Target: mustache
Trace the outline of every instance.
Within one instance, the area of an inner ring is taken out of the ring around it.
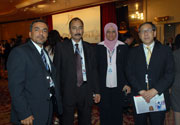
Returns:
[[[42,39],[46,38],[42,35],[37,36],[38,38]]]
[[[82,34],[79,33],[75,34],[75,36],[82,36],[80,35]]]

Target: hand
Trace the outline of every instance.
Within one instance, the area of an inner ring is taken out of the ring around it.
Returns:
[[[94,94],[93,97],[93,99],[95,103],[99,103],[100,101],[100,97],[101,99],[100,94]]]
[[[32,115],[23,120],[21,120],[21,124],[26,125],[33,125],[33,123],[34,117]]]
[[[124,86],[122,91],[125,91],[127,95],[128,94],[131,93],[131,88],[127,85]]]
[[[156,89],[152,88],[152,89],[145,91],[147,90],[142,90],[138,93],[142,96],[143,96],[143,97],[146,101],[148,104],[152,98],[157,94],[158,94],[158,91]]]
[[[151,99],[157,94],[158,94],[158,91],[156,89],[152,88],[153,89],[147,90],[147,94],[146,92],[147,96],[146,98],[150,100]]]
[[[142,96],[145,94],[146,90],[143,90],[139,91],[139,94]]]
[[[139,94],[144,98],[147,103],[149,103],[151,101],[147,98],[148,94],[147,96],[147,91],[146,90],[143,90],[139,91]]]

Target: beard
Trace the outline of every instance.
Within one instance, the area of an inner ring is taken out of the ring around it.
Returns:
[[[36,41],[37,44],[39,44],[43,45],[46,41]]]
[[[43,45],[46,41],[47,39],[43,36],[38,36],[38,38],[37,36],[35,40],[34,38],[34,42],[36,42],[38,44]]]

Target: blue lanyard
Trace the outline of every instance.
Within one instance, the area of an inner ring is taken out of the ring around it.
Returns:
[[[109,55],[110,63],[112,62],[112,57],[114,53],[115,49],[115,47],[112,51],[112,53],[109,49],[108,51]]]

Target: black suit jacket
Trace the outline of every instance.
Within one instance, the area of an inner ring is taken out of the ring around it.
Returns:
[[[62,91],[63,104],[68,105],[74,105],[76,100],[75,92],[77,84],[77,77],[76,68],[74,51],[72,41],[70,40],[68,40],[58,44],[55,50],[54,62],[57,70],[57,79],[58,83],[60,83]],[[84,41],[82,42],[83,46],[85,61],[86,70],[87,82],[88,89],[86,94],[87,94],[87,101],[90,106],[93,102],[93,93],[99,93],[98,80],[96,62],[92,46],[88,43]]]
[[[9,56],[7,65],[8,71],[8,83],[10,92],[12,99],[12,103],[11,120],[13,123],[17,123],[31,115],[33,115],[35,119],[34,122],[35,125],[40,125],[44,124],[45,125],[48,120],[49,115],[49,111],[52,110],[49,105],[50,103],[49,79],[46,77],[50,75],[49,73],[46,69],[43,62],[41,57],[38,51],[35,47],[31,41],[29,41],[29,42],[23,45],[17,47],[13,49]],[[55,84],[55,88],[56,96],[60,115],[62,112],[62,107],[60,94],[59,87],[56,83],[55,80],[55,69],[51,62],[51,76]]]
[[[145,53],[144,54],[143,44],[140,45],[140,46],[133,48],[129,54],[127,66],[126,71],[128,79],[128,81],[132,86],[134,93],[134,95],[138,95],[138,92],[141,90],[145,90],[147,89],[147,85],[145,82],[145,74],[148,74],[149,84],[150,89],[153,88],[155,88],[158,92],[159,94],[164,93],[165,95],[166,105],[168,108],[169,102],[169,89],[172,83],[174,76],[174,64],[172,52],[169,47],[163,45],[159,42],[156,41],[154,46],[149,65],[149,68],[147,69]]]
[[[118,98],[121,100],[123,99],[122,96],[123,96],[122,91],[123,87],[128,84],[126,79],[125,72],[125,68],[127,59],[128,51],[128,46],[126,45],[118,45],[117,47],[116,56],[116,60],[117,76],[117,88],[119,92]],[[106,89],[105,90],[106,86],[106,82],[107,66],[107,51],[106,47],[103,46],[105,45],[97,45],[97,55],[96,53],[97,57],[98,70],[100,85],[100,93],[102,98],[103,98],[103,94]]]

